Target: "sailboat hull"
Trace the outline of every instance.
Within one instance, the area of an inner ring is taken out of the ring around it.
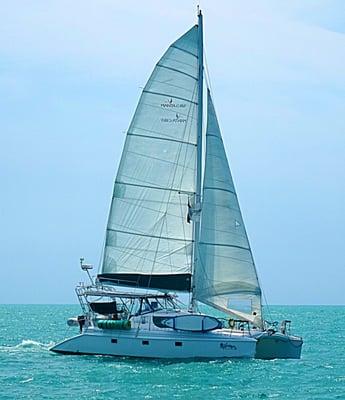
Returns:
[[[255,358],[260,359],[300,359],[303,342],[302,338],[295,336],[291,336],[282,334],[278,332],[271,334],[265,332],[257,337],[257,341],[256,352]]]
[[[204,358],[212,359],[223,358],[254,358],[256,349],[256,340],[245,336],[232,336],[214,332],[212,333],[183,333],[167,331],[158,332],[146,331],[141,331],[138,333],[136,329],[126,332],[105,332],[101,330],[93,329],[64,341],[54,346],[50,350],[57,353],[81,355],[81,354],[94,355],[103,355],[133,357],[158,358],[173,359]]]

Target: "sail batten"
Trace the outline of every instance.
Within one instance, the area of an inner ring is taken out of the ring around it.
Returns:
[[[198,56],[191,52],[185,49],[179,47],[173,44],[173,45],[170,46],[181,51],[186,52],[186,53],[191,55],[197,58],[198,58]]]
[[[239,205],[216,115],[210,93],[208,91],[206,142],[205,166],[204,177],[200,237],[199,245],[200,261],[195,272],[195,295],[197,300],[224,311],[237,310],[241,313],[240,307],[244,306],[246,312],[240,315],[261,316],[261,292],[251,251]]]
[[[198,79],[197,77],[190,74],[179,69],[164,65],[158,63],[157,66],[158,67],[167,69],[172,71],[178,73],[185,75],[197,81]]]
[[[216,243],[214,242],[210,243],[202,241],[198,242],[202,245],[218,246],[231,247],[245,250],[250,251],[250,249],[249,247],[245,247],[231,244],[225,243]]]
[[[191,103],[195,104],[195,105],[199,104],[197,102],[178,96],[169,94],[170,97],[176,99]],[[145,90],[142,91],[145,93],[147,93],[160,96],[166,96],[166,93],[161,93]]]
[[[224,188],[213,186],[214,187],[208,186],[206,186],[202,189],[207,190],[218,190],[223,191],[234,194],[235,196],[236,194],[236,192],[232,190]]]
[[[164,140],[178,143],[190,145],[195,146],[197,145],[195,143],[179,140],[169,138],[159,137],[147,135],[137,134],[129,132],[127,132],[127,135],[132,136],[142,137],[150,139],[159,140]]]
[[[197,56],[198,36],[198,28],[195,26],[171,45],[157,64],[143,90],[133,118],[127,132],[125,143],[115,182],[111,207],[108,220],[103,260],[100,272],[98,276],[99,280],[121,285],[163,289],[190,290],[193,237],[192,227],[186,220],[189,199],[194,196],[196,189],[195,182],[197,146],[198,83],[198,60]]]

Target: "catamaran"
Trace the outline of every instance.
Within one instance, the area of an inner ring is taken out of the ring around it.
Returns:
[[[142,93],[128,131],[114,186],[100,271],[94,281],[89,273],[90,266],[81,259],[81,266],[89,275],[91,283],[77,286],[76,291],[83,314],[68,320],[68,324],[79,326],[79,333],[55,345],[51,350],[62,354],[88,354],[178,359],[189,358],[300,358],[303,340],[289,333],[289,321],[283,321],[280,328],[264,320],[261,290],[253,257],[240,209],[210,91],[204,75],[203,16],[198,10],[198,23],[172,44],[156,65]],[[188,293],[188,306],[182,305],[176,293]],[[214,317],[215,311],[222,314]]]

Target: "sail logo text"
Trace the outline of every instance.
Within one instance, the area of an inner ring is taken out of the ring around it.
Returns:
[[[174,103],[172,99],[172,98],[169,99],[165,101],[167,102],[161,103],[161,107],[164,108],[185,108],[186,106],[186,104],[182,103]]]
[[[161,118],[161,122],[168,123],[184,123],[188,120],[187,119],[182,117],[177,113],[176,112],[175,118],[169,118],[165,117]]]

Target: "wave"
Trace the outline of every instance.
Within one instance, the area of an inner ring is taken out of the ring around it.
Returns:
[[[55,344],[54,342],[44,343],[29,339],[24,339],[19,344],[11,346],[7,345],[4,345],[0,346],[0,352],[8,352],[22,350],[29,350],[33,351],[42,350],[47,350]]]

